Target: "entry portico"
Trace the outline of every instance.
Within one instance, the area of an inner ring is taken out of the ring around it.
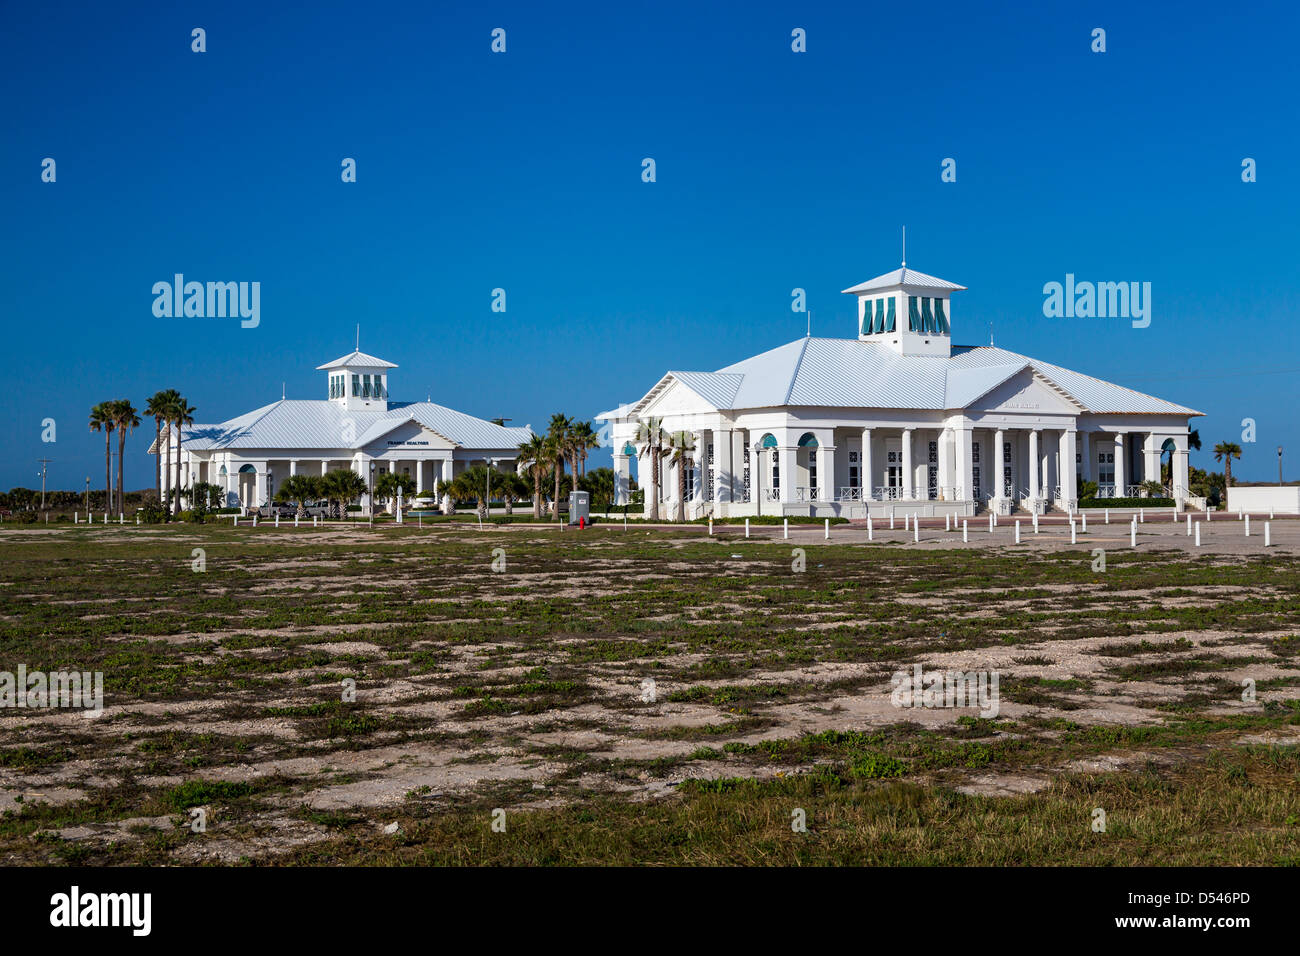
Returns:
[[[971,514],[985,506],[1002,513],[1076,508],[1081,481],[1096,482],[1099,497],[1138,496],[1144,481],[1160,481],[1162,455],[1171,455],[1171,477],[1166,490],[1182,508],[1188,494],[1188,420],[1199,412],[1073,371],[995,347],[952,346],[950,295],[963,287],[904,267],[844,291],[858,297],[857,339],[803,338],[714,372],[669,371],[641,399],[598,416],[612,423],[618,494],[625,502],[633,460],[650,469],[636,435],[640,424],[658,419],[667,433],[691,432],[696,452],[682,464],[666,463],[662,483],[645,474],[638,485],[675,506],[678,466],[687,468],[687,514],[727,516],[770,514],[861,517],[907,511]]]

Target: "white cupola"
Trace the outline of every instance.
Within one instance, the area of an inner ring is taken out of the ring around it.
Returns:
[[[397,364],[357,351],[316,368],[327,371],[329,400],[350,411],[387,411],[389,396],[388,370],[397,368]]]
[[[963,286],[906,268],[905,264],[900,268],[844,290],[845,294],[858,295],[858,340],[887,344],[903,355],[949,357],[951,348],[951,315],[949,297],[953,291],[966,290]]]

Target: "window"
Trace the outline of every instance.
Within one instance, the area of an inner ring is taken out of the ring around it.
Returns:
[[[909,320],[908,331],[921,331],[920,324],[920,317],[918,309],[918,297],[908,296],[909,316]]]
[[[895,331],[895,299],[891,297],[887,301],[887,317],[884,331],[891,332]]]
[[[774,448],[771,452],[772,480],[772,488],[775,490],[779,489],[780,485],[779,452]]]
[[[975,465],[980,463],[980,442],[972,442],[972,461]]]
[[[931,310],[931,299],[928,297],[921,297],[921,331],[926,332],[931,332],[936,331],[936,325],[934,317]]]
[[[351,377],[352,378],[351,393],[354,397],[360,394],[360,378],[359,374],[353,373]]]
[[[937,331],[944,334],[950,334],[950,326],[944,308],[944,300],[940,298],[934,299],[935,316],[937,323]]]
[[[858,462],[859,458],[859,453],[855,451],[849,451],[849,462],[854,463]]]
[[[859,487],[859,470],[857,466],[851,465],[849,468],[849,487],[855,489]]]

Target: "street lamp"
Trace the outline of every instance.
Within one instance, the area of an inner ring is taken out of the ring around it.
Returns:
[[[374,495],[373,491],[375,483],[376,462],[372,460],[370,463],[369,473],[370,471],[367,501],[367,514],[373,523],[374,505]]]

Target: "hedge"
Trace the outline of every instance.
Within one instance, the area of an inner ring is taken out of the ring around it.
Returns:
[[[1079,502],[1079,507],[1095,509],[1106,508],[1149,508],[1175,507],[1175,502],[1173,498],[1157,497],[1141,498],[1125,497],[1127,498],[1084,499]]]

